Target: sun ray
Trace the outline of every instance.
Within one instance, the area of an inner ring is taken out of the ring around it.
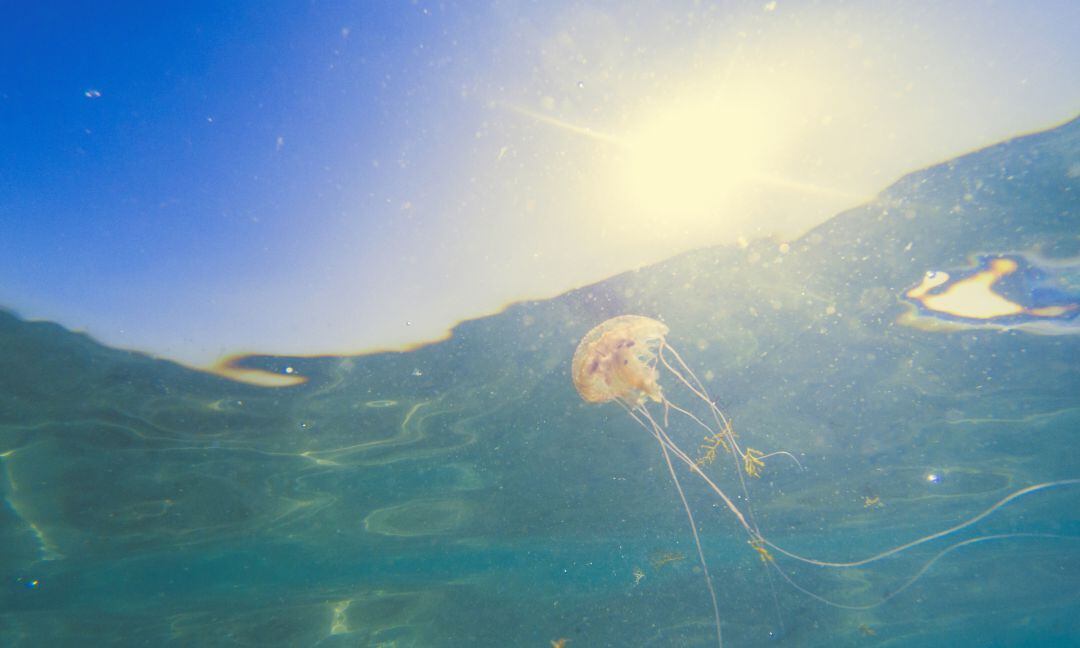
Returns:
[[[834,188],[796,180],[774,175],[762,174],[755,174],[747,178],[747,182],[775,187],[801,193],[820,196],[850,200],[856,202],[866,201],[870,197],[859,194]]]
[[[626,143],[616,137],[587,127],[581,126],[520,106],[508,103],[504,105],[512,111],[542,123],[594,140],[621,147],[625,147]]]
[[[843,200],[854,204],[868,200],[867,196],[836,188],[752,170],[764,161],[752,159],[756,143],[753,132],[763,135],[773,130],[749,118],[745,105],[734,106],[728,115],[713,102],[680,107],[672,113],[646,123],[645,130],[633,136],[621,137],[560,119],[517,104],[503,103],[507,109],[535,121],[581,137],[611,145],[630,153],[631,157],[619,163],[631,174],[630,186],[650,188],[651,198],[665,210],[679,207],[678,200],[689,196],[692,201],[713,203],[730,199],[731,192],[740,185],[766,187],[807,195]],[[743,154],[733,156],[728,150],[732,145]],[[709,189],[700,196],[702,186]]]

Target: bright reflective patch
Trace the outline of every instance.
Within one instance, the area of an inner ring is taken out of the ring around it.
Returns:
[[[1014,329],[1039,334],[1080,334],[1080,259],[1049,261],[1028,255],[981,255],[971,267],[948,272],[932,270],[925,273],[920,283],[904,292],[904,300],[912,307],[898,320],[904,324],[927,330],[954,330],[972,328]]]

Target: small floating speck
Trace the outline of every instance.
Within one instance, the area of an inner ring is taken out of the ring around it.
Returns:
[[[103,94],[98,90],[93,88],[89,88],[84,92],[84,96],[91,99],[100,98]]]

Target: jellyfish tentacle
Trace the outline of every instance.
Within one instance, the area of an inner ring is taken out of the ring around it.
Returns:
[[[656,432],[678,458],[707,483],[711,490],[721,498],[743,527],[753,536],[757,535],[754,529],[728,495],[724,492],[695,464],[693,460],[672,441],[666,432],[656,423],[647,410],[637,409],[653,426]]]
[[[912,586],[928,572],[936,562],[948,554],[963,547],[989,541],[993,541],[1024,538],[1059,539],[1080,540],[1080,537],[1045,533],[1031,533],[1021,532],[981,536],[957,542],[940,551],[923,564],[917,571],[899,586],[874,603],[859,605],[846,604],[835,601],[814,592],[796,582],[793,578],[773,562],[773,566],[783,579],[800,592],[822,603],[832,607],[849,610],[864,611],[880,607]]]
[[[925,536],[908,543],[898,546],[861,560],[846,562],[820,561],[795,554],[773,543],[758,532],[758,535],[767,546],[786,556],[806,563],[824,567],[844,568],[861,566],[899,553],[914,547],[952,534],[974,524],[1015,499],[1043,489],[1080,483],[1080,479],[1068,479],[1038,484],[1020,490],[1007,496],[979,514],[959,524],[939,532]],[[658,351],[659,361],[693,392],[707,402],[720,423],[730,427],[728,420],[709,398],[704,386],[674,348],[668,344],[663,344]],[[700,387],[699,391],[668,362],[664,355],[665,350],[670,351],[672,355]],[[792,454],[786,453],[794,460],[799,463]],[[739,453],[744,456],[740,448]]]
[[[847,562],[821,561],[796,554],[777,545],[764,536],[754,521],[750,510],[751,522],[739,519],[751,537],[751,543],[770,548],[780,554],[805,563],[821,567],[846,568],[861,566],[902,552],[913,547],[950,535],[976,523],[1015,499],[1042,489],[1080,483],[1080,479],[1069,479],[1035,485],[1009,495],[974,517],[950,528],[893,548],[862,560]],[[704,387],[674,349],[669,344],[663,344],[658,351],[659,360],[683,385],[700,398],[708,403],[717,423],[724,431],[734,450],[732,454],[746,462],[751,449],[744,451],[738,447],[729,419],[715,406]],[[960,542],[945,549],[929,561],[910,579],[886,598],[868,607],[848,606],[844,609],[868,609],[879,606],[909,587],[932,567],[933,563],[951,551],[982,540],[977,538]],[[800,591],[824,603],[845,607],[800,586],[791,579],[774,560],[764,560],[766,564],[771,564],[786,581]],[[698,384],[700,389],[696,388],[664,356],[664,350],[669,351]],[[719,493],[719,488],[694,464],[692,469],[699,474],[714,491]],[[709,428],[698,417],[673,404],[671,408],[685,414],[700,425]],[[785,451],[777,451],[769,455],[786,454],[802,469],[801,463],[791,454]],[[680,457],[689,467],[690,457]],[[983,536],[987,539],[997,539],[1004,536]],[[722,495],[731,510],[734,505]],[[767,456],[761,455],[757,459],[762,460]],[[740,469],[739,476],[742,482],[743,477]],[[758,552],[764,558],[766,554]]]
[[[716,407],[704,386],[694,373],[673,347],[665,342],[658,348],[657,355],[660,362],[685,386],[700,399],[707,403],[721,430],[731,430],[732,428],[726,416]],[[664,354],[665,350],[670,351],[681,366],[693,379],[697,386],[693,384],[677,369],[668,362]]]
[[[661,363],[681,382],[696,395],[708,404],[716,422],[729,437],[739,458],[743,461],[743,466],[747,473],[753,476],[759,476],[758,470],[764,466],[759,462],[773,456],[784,455],[793,460],[799,468],[803,469],[802,465],[792,453],[782,450],[765,453],[749,448],[744,451],[738,446],[731,422],[716,405],[702,382],[682,358],[680,354],[670,344],[664,343],[658,350],[658,357]],[[670,351],[684,371],[693,379],[694,385],[678,370],[667,361],[663,354],[664,350]]]
[[[748,515],[755,534],[761,536],[760,531],[755,518],[750,495],[743,472],[745,470],[753,476],[757,476],[759,468],[765,465],[758,460],[757,465],[749,449],[745,452],[739,447],[733,427],[730,421],[714,403],[705,386],[672,346],[663,341],[657,350],[657,358],[678,380],[708,405],[715,422],[730,445],[730,453],[735,464],[735,470],[738,476],[742,492],[748,507]],[[664,354],[664,350],[669,350],[681,366],[694,381],[696,387],[677,369],[670,364]]]
[[[658,348],[657,354],[660,361],[682,382],[701,399],[708,403],[714,416],[718,418],[717,423],[723,428],[731,428],[730,422],[720,409],[716,406],[702,381],[683,359],[676,349],[666,342]],[[673,356],[682,368],[690,377],[696,385],[691,385],[689,381],[677,370],[669,364],[663,354],[664,349],[670,351]]]
[[[655,434],[694,472],[706,482],[708,486],[724,500],[728,507],[737,517],[751,538],[751,544],[760,542],[759,546],[771,548],[782,555],[814,566],[836,568],[849,568],[861,566],[902,552],[913,547],[950,535],[974,524],[1016,499],[1040,490],[1076,484],[1080,484],[1080,479],[1069,479],[1043,483],[1028,487],[1007,496],[979,514],[959,524],[944,530],[893,548],[862,560],[847,562],[822,561],[796,554],[772,542],[762,534],[756,525],[752,526],[741,514],[734,504],[688,455],[681,451],[664,431],[658,428]],[[996,539],[1015,536],[1030,537],[1045,535],[1049,537],[1071,537],[1048,534],[1006,534],[998,536],[985,536],[960,542],[945,549],[929,561],[908,581],[885,599],[867,607],[849,606],[831,601],[795,583],[774,560],[767,560],[787,582],[800,591],[824,603],[847,609],[861,610],[879,606],[909,587],[928,570],[939,559],[951,551],[985,539]],[[677,406],[672,407],[678,411],[685,411]],[[766,555],[759,550],[761,557]]]
[[[693,393],[708,404],[715,421],[721,432],[730,444],[730,448],[740,480],[744,495],[749,503],[750,497],[742,475],[742,471],[746,465],[747,459],[746,455],[738,444],[733,428],[728,418],[714,405],[710,396],[702,383],[681,358],[677,351],[668,344],[664,343],[658,348],[657,355],[660,362],[685,386]],[[677,369],[670,364],[664,355],[664,350],[669,350],[697,384],[697,388]],[[711,429],[696,417],[685,410],[680,410],[705,427]]]
[[[718,601],[705,558],[695,520],[670,457],[668,445],[665,441],[666,436],[649,414],[644,405],[640,405],[638,409],[642,412],[650,423],[652,428],[650,431],[660,446],[668,469],[688,518],[702,570],[711,599],[714,615],[714,620],[719,648],[723,648],[721,624]],[[633,417],[644,427],[648,428],[642,421],[635,416],[633,410],[628,410]],[[681,449],[673,447],[677,451],[682,453]]]
[[[643,405],[639,409],[652,425],[654,436],[661,441],[661,445],[669,447],[674,454],[689,467],[691,471],[697,473],[722,500],[735,515],[748,534],[752,546],[760,546],[766,541],[762,537],[756,522],[752,516],[752,509],[747,510],[751,518],[749,522],[726,494],[701,470],[701,466],[677,446],[664,429],[658,426]],[[785,626],[778,598],[771,574],[766,566],[765,572],[773,600],[778,623],[781,628]],[[716,434],[711,428],[691,413],[671,403],[669,399],[664,398],[664,402],[672,408],[685,414],[701,425],[711,433]],[[739,474],[743,492],[749,507],[751,501],[740,471]],[[730,424],[728,426],[728,436],[731,436]],[[631,410],[630,414],[637,420],[637,418]],[[637,421],[645,427],[643,421]]]
[[[1080,479],[1063,480],[1035,485],[1009,495],[978,515],[954,527],[860,561],[842,563],[819,561],[794,554],[773,543],[748,523],[733,503],[670,438],[663,429],[659,427],[646,411],[645,415],[654,427],[650,432],[663,446],[668,448],[707,483],[713,491],[721,497],[736,516],[750,537],[750,542],[762,558],[763,564],[771,565],[785,581],[799,591],[825,604],[842,609],[857,610],[866,610],[881,606],[910,587],[931,569],[934,564],[946,555],[962,547],[987,541],[1023,537],[1080,539],[1076,537],[1053,534],[1027,533],[1001,534],[977,537],[955,543],[937,553],[899,587],[877,602],[859,606],[836,602],[814,592],[799,584],[781,568],[765,548],[770,548],[785,556],[816,566],[840,568],[855,567],[890,556],[931,540],[940,538],[965,528],[983,519],[999,508],[1020,497],[1043,489],[1080,483]],[[645,422],[634,416],[638,423],[647,429]]]
[[[781,547],[770,541],[759,532],[757,534],[766,545],[779,553],[795,560],[822,567],[846,568],[861,566],[902,552],[913,547],[950,535],[976,523],[1013,500],[1039,490],[1080,483],[1080,479],[1068,479],[1038,484],[1020,490],[1007,496],[979,514],[952,527],[898,546],[861,560],[846,562],[817,560],[796,554]],[[658,349],[658,357],[661,363],[688,388],[708,403],[719,423],[730,428],[729,421],[712,401],[701,382],[673,347],[665,343]],[[693,379],[700,389],[695,388],[686,378],[667,361],[663,351],[669,351],[676,360]],[[794,456],[784,451],[779,451],[788,455],[802,467]],[[739,448],[739,455],[745,457],[745,453]],[[732,437],[732,444],[736,443]]]
[[[682,504],[687,515],[699,560],[710,596],[714,615],[714,620],[719,648],[723,648],[722,630],[717,597],[704,555],[699,535],[693,515],[671,461],[669,452],[664,442],[658,439],[667,467],[678,492]]]
[[[716,405],[704,385],[692,370],[686,364],[676,350],[666,343],[659,351],[659,356],[665,367],[696,395],[707,403],[717,425],[721,427],[724,435],[731,442],[733,455],[737,459],[736,468],[755,478],[761,477],[761,472],[765,465],[764,460],[769,457],[779,455],[785,455],[792,458],[801,470],[802,466],[792,453],[783,450],[767,453],[748,447],[745,450],[738,445],[737,438],[730,420]],[[690,375],[696,385],[696,388],[676,369],[667,362],[662,353],[665,348],[671,351],[685,371]],[[745,481],[740,472],[740,478],[745,492],[746,490]],[[749,501],[749,492],[744,493]]]
[[[683,414],[699,425],[700,427],[715,435],[715,431],[698,417],[690,411],[679,406],[673,403],[669,400],[665,398],[665,407],[676,411]]]
[[[861,566],[895,555],[912,548],[953,534],[975,524],[1014,500],[1039,491],[1060,487],[1080,484],[1080,479],[1064,479],[1036,484],[1011,493],[976,515],[962,522],[943,530],[897,546],[860,560],[844,562],[818,560],[799,555],[783,548],[762,537],[766,545],[779,553],[795,560],[820,567],[849,568]]]
[[[1030,537],[1080,539],[1076,537],[1037,533],[1017,533],[981,536],[953,543],[937,553],[897,588],[872,604],[856,606],[832,601],[800,585],[775,560],[770,549],[779,555],[811,565],[829,568],[852,568],[894,556],[914,547],[949,536],[975,524],[1015,500],[1038,491],[1080,483],[1080,479],[1066,479],[1038,484],[1011,493],[978,514],[958,524],[860,560],[846,562],[818,560],[797,554],[773,543],[762,534],[756,521],[744,474],[757,477],[766,458],[785,454],[802,470],[802,465],[792,453],[783,450],[767,453],[739,446],[732,423],[714,402],[705,385],[676,350],[665,342],[669,328],[660,321],[641,316],[625,315],[610,319],[593,328],[580,342],[570,365],[574,385],[584,401],[591,403],[618,402],[643,429],[652,434],[659,444],[691,525],[698,553],[712,599],[718,642],[722,645],[718,605],[693,515],[671,459],[672,454],[706,483],[725,504],[749,536],[750,544],[761,558],[779,612],[770,566],[794,588],[821,602],[844,609],[865,610],[879,606],[908,589],[932,568],[937,561],[959,548],[993,540]],[[710,432],[706,440],[712,450],[722,444],[732,457],[745,500],[746,516],[702,469],[705,463],[691,459],[668,434],[670,412],[674,409]],[[671,402],[659,381],[661,366],[695,396],[705,402],[718,431],[696,414]],[[663,406],[662,425],[657,422],[645,406],[650,399]]]
[[[792,460],[797,465],[800,470],[805,470],[804,466],[801,463],[791,452],[780,450],[778,451],[774,451],[760,456],[757,458],[763,461],[774,456],[786,456]]]
[[[733,452],[737,460],[736,466],[738,470],[745,470],[753,476],[757,475],[761,466],[756,465],[749,449],[745,451],[739,446],[732,426],[729,420],[713,402],[710,394],[693,371],[689,368],[675,349],[670,345],[665,343],[658,349],[658,357],[661,363],[685,386],[693,393],[708,404],[715,421],[732,445]],[[692,384],[681,372],[669,363],[663,354],[664,350],[669,350],[682,367],[691,377],[696,385]],[[755,449],[753,453],[759,453]]]

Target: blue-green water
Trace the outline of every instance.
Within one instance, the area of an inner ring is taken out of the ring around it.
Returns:
[[[1016,327],[1020,314],[997,325],[925,310],[914,314],[906,292],[932,270],[971,275],[981,255],[1024,255],[1071,279],[1054,288],[1058,305],[1077,301],[1074,264],[1080,253],[1080,121],[1023,138],[908,176],[865,207],[840,215],[782,250],[773,242],[699,251],[547,301],[522,304],[458,327],[451,339],[412,352],[345,358],[247,358],[245,365],[306,376],[306,384],[277,390],[245,385],[97,344],[61,328],[0,313],[0,644],[7,646],[551,646],[694,646],[716,645],[710,605],[688,526],[656,442],[617,406],[582,403],[569,378],[570,359],[581,335],[608,317],[630,312],[662,319],[671,329],[669,341],[705,381],[747,447],[793,452],[804,468],[777,456],[748,486],[757,522],[773,543],[833,562],[861,558],[954,525],[1026,485],[1080,477],[1080,338],[1069,308],[1055,318],[1058,329]],[[681,471],[717,590],[726,646],[1080,646],[1080,486],[1052,488],[1017,499],[967,530],[857,569],[810,568],[777,555],[777,566],[805,588],[844,605],[871,605],[891,593],[950,544],[990,534],[1039,533],[962,546],[942,557],[914,584],[883,605],[863,611],[832,608],[792,588],[762,564],[730,513],[697,478]],[[694,456],[702,433],[684,418],[672,417],[671,435]],[[717,461],[706,470],[730,494],[741,492],[730,462]]]

